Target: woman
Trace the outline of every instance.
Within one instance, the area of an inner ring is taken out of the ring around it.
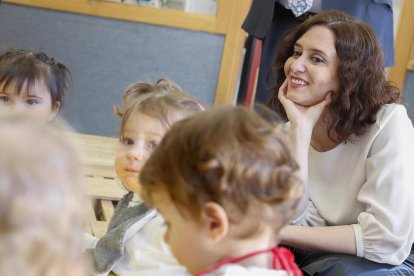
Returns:
[[[401,92],[385,80],[383,53],[377,38],[369,26],[342,12],[323,12],[307,20],[292,31],[278,49],[274,71],[277,75],[278,82],[270,102],[271,106],[282,113],[290,122],[291,132],[307,193],[298,211],[298,218],[281,232],[282,242],[291,246],[312,251],[347,254],[343,255],[306,253],[304,260],[298,260],[304,271],[310,274],[354,275],[360,272],[387,275],[392,272],[409,274],[414,273],[414,259],[412,247],[414,236],[414,197],[412,185],[414,166],[414,129],[404,107],[396,103]]]

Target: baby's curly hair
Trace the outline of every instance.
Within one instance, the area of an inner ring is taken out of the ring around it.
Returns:
[[[123,101],[122,108],[117,106],[114,107],[115,114],[121,118],[120,131],[120,137],[122,140],[122,135],[126,123],[131,116],[140,113],[159,119],[165,128],[168,129],[174,122],[171,117],[174,112],[186,115],[205,110],[203,106],[198,100],[184,92],[179,86],[170,80],[162,78],[153,84],[146,82],[137,82],[133,83],[127,87],[123,95]]]
[[[204,204],[208,202],[215,202],[221,205],[227,212],[231,223],[238,223],[245,219],[249,220],[249,229],[245,229],[241,237],[246,237],[256,231],[265,223],[272,226],[277,231],[291,219],[298,201],[302,194],[302,186],[296,175],[298,166],[292,155],[289,142],[281,124],[267,121],[263,117],[263,113],[259,115],[243,107],[221,107],[208,110],[176,123],[166,135],[161,143],[146,163],[140,175],[140,179],[143,188],[142,196],[151,206],[152,202],[152,193],[160,187],[164,187],[172,200],[185,216],[186,212],[195,219],[199,219]]]

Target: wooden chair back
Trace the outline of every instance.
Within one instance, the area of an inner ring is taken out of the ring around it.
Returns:
[[[88,207],[89,232],[96,237],[102,237],[106,232],[109,221],[113,214],[116,204],[126,193],[116,175],[114,164],[116,152],[119,142],[117,138],[108,137],[75,133],[71,133],[80,143],[82,155],[82,162],[86,171],[85,179],[86,177],[87,193],[91,199],[91,203]]]

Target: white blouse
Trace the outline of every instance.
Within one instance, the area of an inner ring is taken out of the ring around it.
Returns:
[[[187,270],[176,261],[169,247],[164,241],[164,235],[166,228],[163,218],[154,210],[150,213],[146,217],[132,225],[126,232],[124,237],[125,243],[125,252],[121,258],[112,269],[117,275],[128,276],[189,276]],[[138,195],[134,194],[134,199],[130,202],[129,207],[133,206],[142,202]]]
[[[388,104],[380,109],[377,115],[377,120],[364,135],[360,136],[355,143],[343,143],[328,152],[318,152],[311,147],[309,153],[309,195],[310,199],[307,210],[293,223],[302,225],[317,226],[352,225],[355,232],[357,251],[358,256],[380,263],[387,263],[395,265],[401,264],[409,255],[414,238],[414,130],[405,108],[398,104]]]

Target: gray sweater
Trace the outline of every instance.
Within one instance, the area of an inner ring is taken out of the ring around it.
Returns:
[[[127,229],[137,222],[145,217],[152,210],[143,203],[137,205],[129,208],[128,206],[133,197],[133,192],[129,192],[120,200],[116,207],[108,226],[107,232],[97,243],[95,248],[88,249],[86,253],[91,260],[93,266],[96,273],[105,273],[109,272],[121,257],[124,251],[124,237]]]

